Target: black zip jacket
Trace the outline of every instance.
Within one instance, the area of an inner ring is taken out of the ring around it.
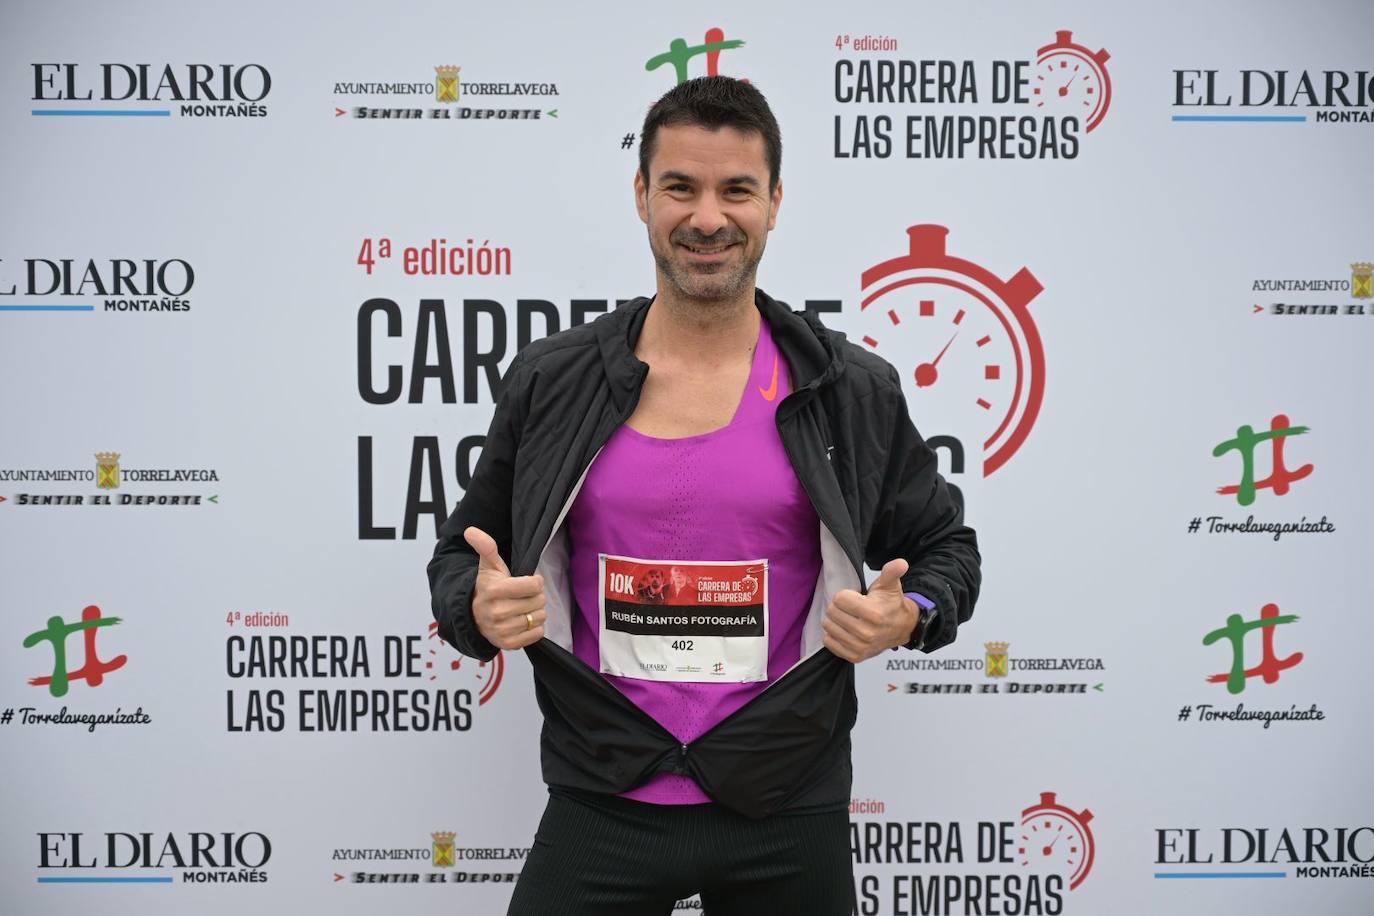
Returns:
[[[628,791],[660,771],[688,774],[717,802],[755,819],[784,811],[847,805],[851,786],[850,731],[857,715],[853,665],[824,649],[821,619],[833,595],[843,588],[865,591],[863,564],[875,569],[900,556],[911,563],[902,588],[928,596],[937,606],[919,647],[926,653],[951,642],[973,610],[980,583],[980,560],[974,531],[962,523],[962,497],[938,474],[936,457],[913,427],[894,367],[802,312],[794,312],[758,290],[755,301],[792,373],[793,391],[778,404],[775,423],[792,465],[819,517],[822,567],[803,633],[801,661],[755,698],[686,746],[572,653],[572,601],[565,517],[598,450],[633,413],[649,368],[633,354],[651,300],[638,298],[592,322],[531,343],[514,357],[470,485],[444,526],[427,572],[440,635],[464,654],[487,661],[499,651],[476,628],[470,605],[479,560],[461,533],[475,525],[493,536],[513,575],[544,574],[547,600],[545,638],[527,648],[544,723],[541,740],[542,772],[548,785],[612,794]]]

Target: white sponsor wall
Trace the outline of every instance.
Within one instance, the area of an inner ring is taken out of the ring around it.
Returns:
[[[543,806],[530,669],[519,652],[483,667],[433,638],[424,566],[487,431],[494,383],[521,343],[653,291],[653,266],[630,193],[643,112],[683,74],[747,77],[767,94],[782,127],[784,203],[758,277],[761,288],[869,345],[902,373],[913,418],[962,492],[985,559],[983,595],[955,644],[929,656],[891,652],[859,666],[853,818],[858,913],[1358,913],[1367,908],[1374,844],[1367,678],[1371,436],[1363,370],[1374,327],[1366,167],[1374,101],[1367,3],[1166,5],[1131,11],[1084,3],[784,5],[654,12],[622,3],[593,12],[443,4],[306,8],[251,2],[220,10],[154,2],[128,8],[22,3],[1,10],[0,437],[0,859],[5,913],[503,911]],[[458,248],[442,275],[421,253]]]

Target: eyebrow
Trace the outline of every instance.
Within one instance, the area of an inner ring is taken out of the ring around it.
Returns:
[[[691,176],[677,171],[666,171],[659,176],[658,184],[666,184],[680,182],[691,184],[696,184],[697,180]],[[721,183],[727,185],[741,185],[756,188],[761,186],[759,179],[747,174],[728,177]]]

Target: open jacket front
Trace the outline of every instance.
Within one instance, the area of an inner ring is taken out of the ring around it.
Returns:
[[[853,665],[824,649],[821,621],[829,602],[840,589],[865,590],[863,564],[875,569],[900,556],[911,563],[902,588],[930,597],[937,612],[921,648],[927,652],[949,643],[972,612],[981,580],[975,532],[962,524],[962,496],[938,474],[936,458],[910,420],[897,371],[806,313],[795,312],[758,290],[755,301],[790,369],[794,390],[777,406],[776,423],[788,457],[820,520],[821,569],[804,627],[800,662],[752,700],[686,746],[571,652],[573,603],[565,518],[597,453],[634,411],[648,368],[633,352],[651,300],[638,298],[593,322],[529,344],[511,363],[470,487],[443,527],[428,573],[439,634],[466,655],[488,661],[499,651],[478,632],[470,607],[479,559],[462,537],[469,525],[492,535],[514,576],[543,574],[548,605],[544,639],[526,649],[534,671],[537,698],[545,719],[541,742],[542,770],[547,784],[612,794],[636,787],[661,770],[690,775],[715,800],[754,819],[785,810],[847,805],[851,788],[850,731],[857,715]]]

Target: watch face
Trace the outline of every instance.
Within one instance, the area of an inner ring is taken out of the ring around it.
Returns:
[[[1043,351],[1028,305],[1042,287],[1024,268],[1006,282],[973,263],[946,255],[945,241],[948,230],[944,226],[924,225],[909,228],[909,255],[879,264],[863,274],[864,290],[856,337],[896,367],[903,380],[903,392],[915,425],[924,438],[953,436],[972,463],[982,459],[983,476],[989,475],[1005,463],[1026,438],[1039,410],[1044,378]]]
[[[900,349],[906,353],[904,384],[908,405],[923,434],[937,433],[952,435],[966,443],[983,443],[997,438],[1008,418],[1007,407],[1015,402],[1020,372],[1013,338],[993,308],[986,292],[960,279],[931,276],[917,287],[882,295],[881,310],[867,323],[863,343],[885,356]]]
[[[1069,875],[1078,869],[1083,860],[1085,844],[1083,838],[1076,825],[1063,815],[1050,811],[1033,819],[1029,823],[1023,824],[1022,843],[1018,850],[1023,865],[1036,865]]]
[[[1067,115],[1076,113],[1085,123],[1090,121],[1103,96],[1101,79],[1089,62],[1076,52],[1053,52],[1039,61],[1035,73],[1036,84],[1034,90],[1036,107]]]
[[[1087,809],[1077,812],[1056,803],[1055,793],[1042,793],[1042,804],[1025,809],[1023,813],[1022,830],[1017,851],[1021,865],[1040,871],[1058,873],[1064,876],[1071,890],[1081,884],[1092,866],[1094,858],[1094,841],[1089,824],[1093,816]]]
[[[1110,103],[1111,85],[1105,62],[1111,57],[1105,50],[1091,52],[1071,40],[1071,32],[1059,31],[1056,42],[1040,49],[1032,81],[1034,105],[1038,110],[1057,116],[1077,116],[1085,126],[1085,133],[1094,129],[1102,120]]]

